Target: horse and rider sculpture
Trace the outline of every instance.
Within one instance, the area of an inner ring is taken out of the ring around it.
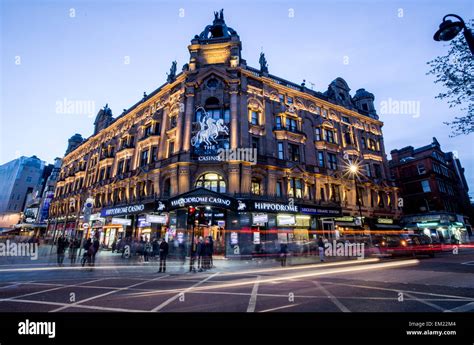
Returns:
[[[191,141],[191,145],[197,148],[203,143],[208,147],[214,144],[218,144],[217,140],[216,140],[220,133],[224,133],[225,135],[229,135],[228,128],[224,123],[223,119],[219,119],[215,120],[209,115],[203,107],[198,107],[197,110],[203,110],[204,115],[199,122],[200,128],[198,132],[192,137]]]

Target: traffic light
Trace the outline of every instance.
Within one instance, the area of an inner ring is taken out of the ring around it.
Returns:
[[[192,206],[189,206],[188,208],[187,223],[190,225],[194,224],[196,213],[196,208]]]
[[[205,212],[204,208],[200,208],[199,211],[198,220],[198,224],[207,224],[207,220],[204,212]]]

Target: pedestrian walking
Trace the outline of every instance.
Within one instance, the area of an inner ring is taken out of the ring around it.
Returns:
[[[203,262],[205,254],[205,246],[202,235],[201,237],[200,235],[196,251],[197,251],[198,261],[198,271],[201,272],[202,272],[204,268],[204,264]]]
[[[322,236],[320,236],[318,240],[318,245],[320,261],[323,262],[325,261],[324,256],[324,249],[325,245]]]
[[[181,241],[181,243],[179,243],[179,250],[181,261],[182,264],[184,265],[186,257],[186,253],[184,241]]]
[[[113,254],[116,250],[117,248],[117,238],[115,237],[111,247],[112,251]]]
[[[160,267],[158,273],[165,272],[166,272],[166,261],[169,249],[169,246],[165,239],[163,238],[160,244]]]
[[[91,246],[92,248],[92,241],[90,237],[85,243],[83,247],[84,251],[84,252],[83,256],[81,260],[81,264],[84,268],[86,261],[89,265],[91,261],[90,250]]]
[[[209,262],[210,268],[212,268],[214,267],[213,262],[214,243],[214,242],[211,235],[210,237],[209,235]]]
[[[287,243],[281,243],[280,246],[280,257],[281,265],[282,267],[286,266],[286,262],[288,251],[288,247]]]
[[[62,236],[57,240],[57,260],[58,266],[63,266],[63,262],[64,260],[66,247],[68,246],[68,242],[67,239]]]
[[[91,260],[91,264],[94,265],[95,265],[95,262],[96,256],[99,250],[100,246],[99,240],[97,235],[93,241],[92,245]]]
[[[146,241],[144,251],[144,260],[145,262],[149,262],[149,256],[153,255],[152,254],[152,246],[150,242],[148,241]]]
[[[72,240],[71,241],[69,247],[69,254],[71,265],[71,266],[74,265],[77,259],[77,252],[80,246],[80,243],[78,239],[76,238]]]

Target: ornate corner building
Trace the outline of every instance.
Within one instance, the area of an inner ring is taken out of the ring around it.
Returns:
[[[366,229],[387,226],[399,218],[397,189],[390,179],[382,133],[383,124],[375,113],[374,95],[360,88],[352,98],[348,84],[341,78],[334,80],[324,94],[269,74],[265,56],[260,55],[260,69],[249,67],[241,56],[242,44],[236,31],[226,25],[222,10],[200,35],[196,35],[189,46],[190,58],[180,74],[176,74],[176,61],[172,66],[166,83],[115,118],[108,105],[97,114],[94,134],[85,140],[77,134],[70,139],[50,211],[49,233],[83,236],[99,231],[103,244],[109,247],[114,239],[161,236],[179,242],[188,241],[192,232],[198,236],[214,236],[216,252],[226,255],[248,255],[260,251],[272,252],[283,241],[303,246],[317,234],[340,236],[348,229],[362,229],[359,214]],[[348,162],[358,162],[361,171],[355,179],[347,175]],[[94,201],[89,217],[84,215],[84,205],[87,199]],[[190,212],[197,212],[190,222]]]

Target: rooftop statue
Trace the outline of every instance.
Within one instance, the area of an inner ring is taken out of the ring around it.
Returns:
[[[169,74],[167,74],[167,81],[170,82],[174,81],[176,77],[177,63],[176,61],[173,61],[171,66]]]
[[[263,52],[262,53],[261,51],[259,60],[260,66],[260,71],[266,73],[268,73],[268,65],[267,61]]]

